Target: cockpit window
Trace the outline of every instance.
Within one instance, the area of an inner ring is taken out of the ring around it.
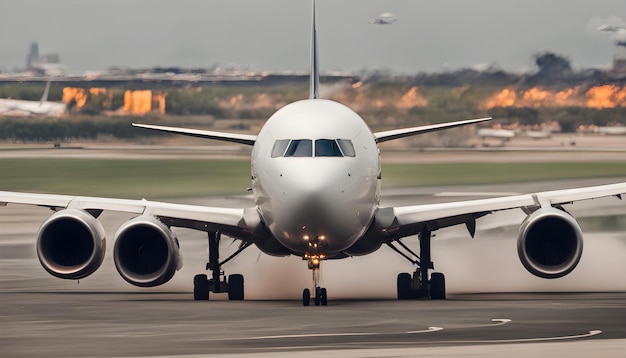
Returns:
[[[315,140],[315,155],[313,155],[313,140],[307,139],[301,139],[293,140],[285,139],[275,140],[271,154],[271,158],[282,157],[355,157],[355,150],[351,140],[347,139],[319,139]]]
[[[312,140],[306,139],[300,139],[298,140],[292,140],[285,154],[285,157],[312,157]]]
[[[336,140],[324,139],[319,139],[315,141],[315,157],[342,157],[343,155],[337,144]]]
[[[345,156],[350,157],[355,157],[355,152],[354,147],[351,140],[343,139],[337,139],[337,142],[341,149],[341,150]]]
[[[277,140],[274,144],[271,155],[272,158],[278,157],[282,157],[284,155],[288,145],[289,145],[290,140],[288,139],[284,139],[280,140]]]

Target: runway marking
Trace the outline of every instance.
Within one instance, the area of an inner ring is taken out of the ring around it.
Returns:
[[[267,340],[271,339],[292,338],[304,338],[321,337],[344,336],[366,336],[377,335],[380,333],[372,333],[362,332],[360,333],[315,333],[309,334],[287,335],[265,336],[248,337],[238,338],[233,338],[233,340]]]
[[[410,331],[404,332],[407,334],[413,334],[426,333],[440,331],[444,329],[441,327],[430,327],[426,330]]]
[[[308,334],[286,335],[264,336],[247,337],[227,339],[225,340],[269,340],[273,339],[296,338],[304,338],[327,337],[334,337],[357,336],[370,336],[388,334],[390,333],[366,332],[355,332],[353,333],[314,333]],[[412,334],[429,333],[444,330],[440,327],[428,327],[428,329],[423,330],[409,331],[403,333],[405,334]]]
[[[492,322],[499,322],[488,326],[498,326],[506,324],[511,322],[513,320],[509,319],[492,319]]]
[[[246,337],[232,338],[221,338],[218,340],[266,340],[279,339],[302,338],[331,337],[368,336],[392,334],[394,333],[364,332],[350,332],[346,333],[318,333],[302,334],[280,335]],[[422,330],[407,331],[402,334],[417,334],[437,332],[445,329],[441,327],[432,326]],[[496,323],[478,327],[493,327],[503,325],[513,321],[510,319],[492,319],[491,321]]]
[[[550,341],[567,340],[585,338],[591,337],[603,333],[601,330],[592,330],[584,334],[575,335],[567,336],[543,337],[535,338],[517,339],[501,340],[479,340],[457,341],[451,341],[454,343],[514,343],[533,342]]]

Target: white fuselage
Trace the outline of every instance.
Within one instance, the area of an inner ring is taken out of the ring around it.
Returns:
[[[374,136],[360,116],[345,106],[329,100],[311,99],[289,104],[270,117],[258,135],[252,153],[252,178],[254,198],[261,217],[275,238],[296,255],[315,255],[327,257],[340,253],[354,244],[364,233],[371,222],[379,201],[380,187],[380,161],[378,149]],[[333,156],[322,155],[322,145],[335,142],[350,143],[354,150],[344,148]],[[287,146],[299,140],[310,141],[310,151],[305,150],[295,153],[288,147],[274,146],[279,140]]]
[[[50,115],[60,115],[65,113],[67,107],[64,103],[58,102],[48,102],[9,99],[0,99],[0,114],[22,114],[29,115],[27,114]]]

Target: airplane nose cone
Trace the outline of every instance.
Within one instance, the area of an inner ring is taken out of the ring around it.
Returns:
[[[268,172],[275,179],[267,186],[272,195],[264,208],[264,218],[273,234],[286,246],[296,252],[301,251],[309,239],[324,237],[324,253],[336,253],[349,247],[363,232],[369,223],[375,206],[374,197],[376,182],[362,173],[352,172],[359,169],[351,166],[348,158],[316,158],[279,158],[284,161],[289,161],[288,165],[281,163],[275,167],[273,172]]]
[[[308,198],[314,201],[318,201],[326,199],[337,199],[337,195],[340,195],[348,184],[351,176],[346,169],[338,165],[314,165],[310,163],[305,167],[298,167],[283,174],[282,178],[285,185],[283,188],[286,195],[291,198],[304,200]]]

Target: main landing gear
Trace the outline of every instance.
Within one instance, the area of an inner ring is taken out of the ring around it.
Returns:
[[[206,269],[211,271],[211,279],[208,279],[207,274],[199,274],[194,277],[194,300],[209,300],[209,292],[218,293],[223,293],[228,292],[228,300],[244,300],[244,279],[242,274],[231,274],[226,281],[224,272],[221,267],[252,244],[246,243],[240,246],[238,250],[222,262],[219,261],[219,246],[221,235],[219,232],[208,232],[209,254],[209,259],[206,265]]]
[[[313,256],[311,257],[305,256],[305,259],[308,259],[308,267],[312,272],[313,279],[314,295],[313,299],[315,306],[326,306],[328,303],[327,296],[327,292],[326,288],[320,287],[319,278],[319,272],[321,260],[319,256]],[[309,288],[304,288],[302,296],[302,300],[303,306],[310,306],[311,297],[311,292]]]
[[[399,300],[423,298],[429,298],[435,300],[442,300],[446,298],[445,285],[445,276],[441,273],[433,272],[428,281],[428,269],[435,269],[431,258],[431,231],[424,227],[419,235],[420,249],[420,257],[416,254],[408,247],[399,240],[397,242],[402,248],[418,259],[413,259],[391,243],[387,243],[387,245],[412,263],[417,266],[416,270],[412,275],[408,273],[400,273],[397,278],[397,296]]]

